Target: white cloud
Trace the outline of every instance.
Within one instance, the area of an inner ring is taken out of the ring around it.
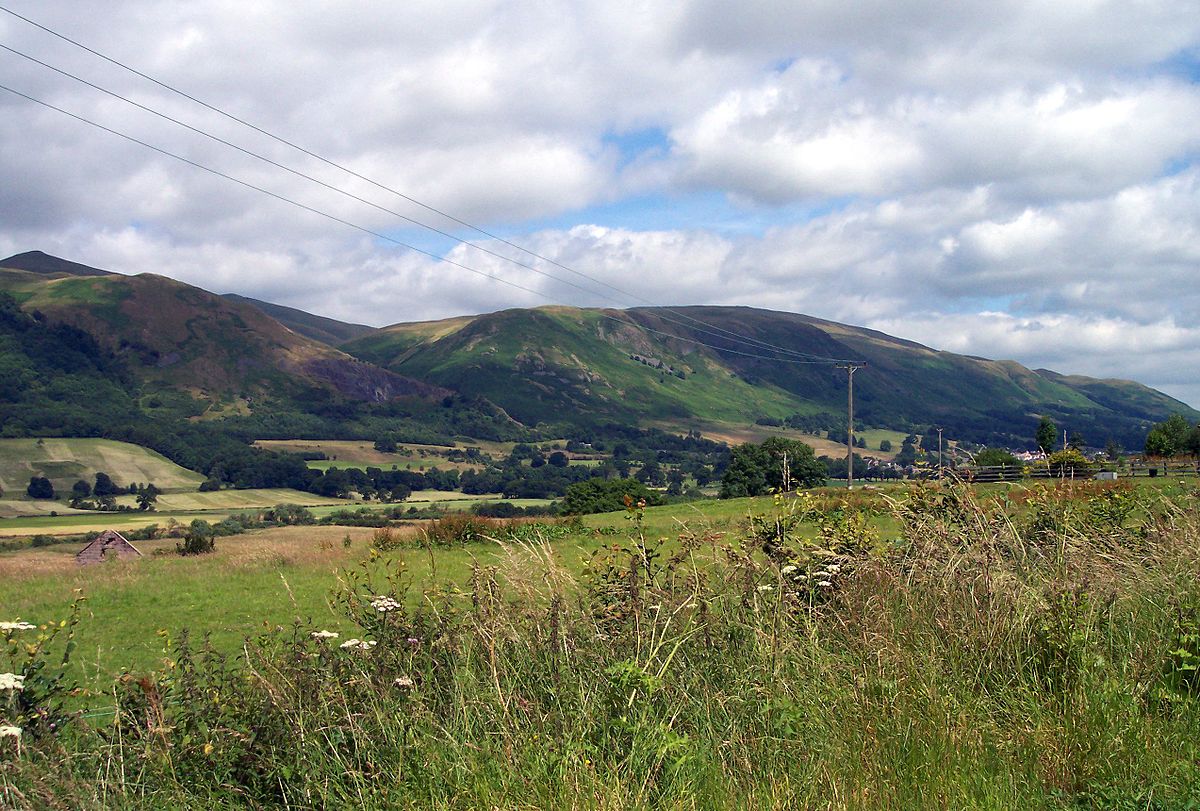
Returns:
[[[555,2],[468,0],[356,6],[285,3],[12,0],[12,8],[393,187],[498,232],[646,301],[762,305],[887,328],[940,346],[1143,380],[1200,399],[1186,375],[1200,352],[1200,179],[1194,164],[1200,149],[1200,16],[1190,3],[992,2],[745,2],[734,8],[717,0]],[[544,301],[252,192],[0,92],[0,246],[11,252],[38,248],[101,267],[165,273],[219,292],[234,291],[374,325]],[[147,116],[13,56],[0,52],[4,83],[374,231],[426,246],[428,238],[377,209],[337,196]],[[427,217],[421,209],[197,107],[0,13],[0,40],[409,216]],[[588,293],[460,247],[448,256],[567,303],[610,304],[611,288]],[[534,263],[586,288],[578,277]]]

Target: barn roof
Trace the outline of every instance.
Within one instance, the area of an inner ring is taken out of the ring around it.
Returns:
[[[82,565],[104,560],[107,553],[112,552],[118,557],[134,556],[139,557],[143,555],[136,547],[117,531],[110,529],[102,532],[77,553],[76,558],[77,562]]]

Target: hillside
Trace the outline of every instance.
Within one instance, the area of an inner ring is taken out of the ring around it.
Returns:
[[[35,252],[0,260],[0,289],[12,295],[26,312],[36,313],[53,323],[70,325],[86,332],[117,357],[137,380],[184,391],[205,403],[223,403],[238,412],[260,397],[296,396],[313,387],[324,387],[353,399],[380,402],[400,396],[441,397],[449,392],[364,363],[323,343],[292,331],[249,302],[226,299],[190,285],[150,273],[129,276],[109,273]]]
[[[31,476],[43,476],[50,479],[57,492],[68,493],[77,480],[93,481],[97,472],[105,472],[118,484],[124,486],[134,482],[144,484],[152,482],[163,491],[195,490],[205,476],[181,467],[151,450],[128,443],[102,439],[48,438],[44,439],[0,439],[0,485],[8,499],[23,497]]]
[[[328,345],[333,346],[349,341],[374,331],[375,328],[366,325],[344,322],[316,315],[301,310],[230,293],[221,295],[225,299],[253,306],[296,333]]]
[[[942,424],[957,438],[1017,445],[1030,440],[1037,418],[1045,413],[1097,445],[1111,437],[1131,448],[1139,446],[1150,423],[1177,411],[1197,420],[1200,414],[1179,401],[1134,382],[1101,380],[1031,370],[1011,361],[994,361],[944,352],[870,330],[794,314],[739,307],[638,308],[625,311],[551,307],[388,327],[343,345],[352,354],[392,370],[493,401],[525,423],[604,420],[733,421],[790,418],[795,426],[834,424],[845,414],[846,374],[829,363],[794,363],[760,357],[765,352],[727,337],[730,332],[801,353],[867,362],[867,367],[855,376],[856,415],[864,424],[906,430],[913,425]],[[690,337],[715,346],[707,349],[689,341]]]

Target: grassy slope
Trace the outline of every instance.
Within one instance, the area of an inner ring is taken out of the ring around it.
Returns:
[[[856,414],[867,423],[903,429],[909,424],[943,423],[955,433],[989,441],[993,432],[1027,440],[1039,415],[1050,414],[1100,445],[1108,433],[1132,442],[1146,431],[1147,420],[1161,420],[1174,411],[1200,421],[1200,413],[1165,395],[1129,381],[1104,381],[1032,371],[1012,361],[993,361],[943,352],[874,331],[793,314],[738,307],[641,308],[622,312],[550,307],[533,310],[511,310],[468,319],[396,325],[344,345],[347,350],[370,361],[492,400],[526,422],[598,415],[613,419],[685,423],[689,419],[747,424],[757,417],[820,412],[839,416],[845,409],[845,374],[828,364],[794,364],[745,356],[753,348],[721,337],[729,332],[816,356],[862,360],[869,364],[856,378]],[[654,357],[687,373],[683,381],[630,360],[630,353]],[[669,333],[717,344],[727,351],[714,351],[655,333]]]
[[[153,482],[162,491],[195,490],[204,479],[202,475],[179,466],[154,451],[127,443],[101,439],[76,439],[49,438],[45,439],[0,439],[0,483],[10,500],[23,494],[31,476],[47,476],[59,493],[68,494],[75,481],[82,479],[92,484],[97,471],[105,472],[119,485]]]
[[[265,397],[286,399],[316,384],[332,387],[347,397],[371,400],[403,395],[442,396],[441,392],[356,361],[331,346],[293,331],[247,301],[228,299],[156,274],[85,276],[34,273],[0,268],[0,288],[14,296],[27,311],[40,311],[52,321],[63,321],[85,330],[124,359],[139,381],[182,390],[214,404],[231,401],[243,403]]]
[[[479,317],[465,324],[463,319],[417,325],[399,325],[343,346],[353,354],[409,375],[435,380],[469,394],[479,394],[499,403],[512,415],[525,422],[554,421],[572,413],[626,419],[685,419],[695,417],[718,420],[745,420],[756,415],[784,416],[798,410],[795,400],[772,386],[751,386],[711,359],[693,352],[669,350],[645,342],[643,332],[616,324],[597,311],[552,307],[529,311],[513,310]],[[654,357],[685,373],[684,379],[648,367],[628,357],[632,353]]]

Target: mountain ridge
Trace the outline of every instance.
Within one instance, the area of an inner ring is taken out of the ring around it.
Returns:
[[[739,306],[636,307],[625,310],[552,306],[395,324],[376,330],[233,294],[221,296],[154,273],[117,274],[33,251],[0,261],[0,284],[25,310],[85,331],[129,363],[140,378],[247,411],[257,408],[259,399],[319,386],[335,395],[381,403],[400,396],[444,400],[452,394],[496,406],[525,425],[670,424],[683,430],[704,423],[746,424],[761,420],[808,430],[844,427],[847,375],[829,362],[803,362],[765,350],[770,345],[821,358],[851,358],[868,364],[855,378],[856,418],[864,424],[898,429],[939,424],[959,438],[991,444],[1028,444],[1038,417],[1045,415],[1081,433],[1096,446],[1113,437],[1130,448],[1141,442],[1150,425],[1176,412],[1196,421],[1200,411],[1135,381],[1100,379],[1027,368],[1016,362],[959,355],[873,330],[801,314]]]

